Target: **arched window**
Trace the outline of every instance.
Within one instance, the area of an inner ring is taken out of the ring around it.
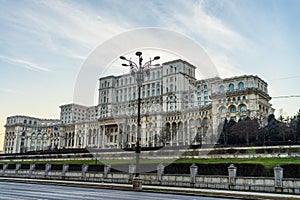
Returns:
[[[229,91],[233,91],[234,89],[234,84],[230,83],[232,84],[229,84]]]
[[[173,84],[170,84],[170,92],[174,91],[173,90]]]
[[[201,126],[201,119],[198,118],[197,121],[197,125],[200,126]]]
[[[238,84],[238,88],[239,90],[244,89],[244,84],[245,83],[241,82]]]
[[[219,88],[220,93],[221,92],[224,92],[225,90],[224,84],[223,86],[222,84]]]
[[[230,108],[230,112],[233,113],[237,112],[236,111],[236,107],[235,106],[231,106]]]
[[[195,125],[195,121],[192,119],[188,122],[190,122],[190,126],[194,126]]]
[[[204,85],[204,89],[208,89],[208,86],[206,85]]]
[[[240,108],[240,112],[244,112],[248,110],[247,109],[246,105],[241,105]]]
[[[220,110],[221,115],[222,114],[226,114],[227,110],[226,107],[221,107]]]

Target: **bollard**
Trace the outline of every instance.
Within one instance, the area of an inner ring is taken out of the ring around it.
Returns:
[[[51,164],[47,163],[45,166],[45,176],[48,176],[49,174],[50,169],[51,171]]]
[[[279,166],[281,165],[276,165],[274,168],[274,180],[275,192],[282,192],[283,190],[283,168]]]
[[[131,183],[132,183],[133,178],[135,173],[136,173],[136,166],[132,164],[130,165],[129,166],[129,178],[128,182]]]
[[[228,183],[230,191],[232,189],[234,189],[236,176],[237,168],[233,165],[235,164],[231,164],[228,168]]]
[[[195,187],[196,181],[196,176],[198,173],[198,166],[196,164],[192,164],[190,167],[190,183],[191,187]]]
[[[67,164],[63,164],[62,178],[65,178],[67,172],[69,168],[69,165]]]
[[[159,164],[157,167],[157,179],[160,183],[162,180],[162,174],[163,176],[165,166],[163,164]]]
[[[104,173],[103,178],[107,178],[108,174],[110,173],[111,165],[109,164],[105,165],[104,166]]]
[[[86,173],[88,170],[89,165],[87,164],[83,164],[82,167],[82,177],[83,179],[86,178]]]

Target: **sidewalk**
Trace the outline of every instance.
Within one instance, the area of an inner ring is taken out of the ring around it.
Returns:
[[[203,196],[226,197],[232,198],[255,199],[300,199],[300,195],[281,194],[275,193],[267,193],[239,191],[225,190],[204,189],[196,188],[171,187],[162,186],[143,185],[143,191],[152,192],[156,192],[181,194],[196,195]],[[51,184],[72,186],[89,187],[99,188],[114,189],[131,190],[132,186],[131,184],[126,184],[104,183],[91,182],[77,181],[54,180],[42,179],[32,179],[20,178],[0,177],[0,181],[24,182],[44,184]]]

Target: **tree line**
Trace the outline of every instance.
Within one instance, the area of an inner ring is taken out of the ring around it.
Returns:
[[[265,123],[260,122],[257,118],[251,119],[248,117],[244,119],[237,122],[232,119],[230,120],[225,119],[225,120],[218,142],[219,144],[228,145],[244,145],[259,144],[263,145],[265,144],[296,143],[300,143],[300,109],[295,116],[285,118],[281,116],[277,119],[276,119],[274,114],[269,115]]]

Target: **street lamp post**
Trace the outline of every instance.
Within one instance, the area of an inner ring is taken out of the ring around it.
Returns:
[[[152,62],[161,58],[159,56],[155,56],[152,60],[151,57],[146,63],[142,64],[143,59],[142,56],[142,52],[136,52],[136,56],[138,56],[138,64],[137,64],[129,59],[129,60],[123,56],[120,56],[120,59],[128,62],[128,64],[122,64],[122,66],[130,67],[130,70],[131,74],[135,76],[138,88],[138,98],[137,129],[137,135],[135,151],[136,155],[136,171],[135,176],[133,180],[133,189],[136,190],[141,190],[142,188],[142,182],[139,176],[140,174],[140,157],[141,147],[140,145],[141,139],[141,90],[142,84],[144,80],[144,73],[149,74],[150,74],[150,67],[153,66],[158,66],[156,65],[152,65]]]

